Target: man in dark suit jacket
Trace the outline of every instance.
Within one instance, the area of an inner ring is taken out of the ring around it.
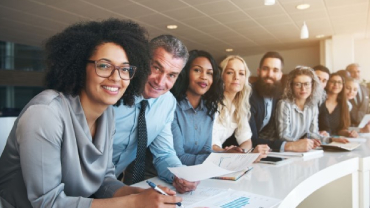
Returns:
[[[319,113],[318,122],[320,134],[322,134],[324,136],[328,136],[331,132],[329,120],[329,114],[326,108],[325,101],[327,99],[324,99],[319,105]],[[325,89],[330,76],[330,72],[328,68],[322,65],[316,65],[318,66],[314,66],[313,68],[316,74],[320,81],[320,83],[323,89]]]
[[[355,63],[348,65],[346,68],[347,71],[350,72],[351,77],[358,81],[360,87],[356,96],[355,99],[350,100],[350,101],[352,105],[352,109],[350,113],[351,119],[351,125],[356,126],[360,123],[365,114],[367,114],[369,110],[369,93],[367,87],[361,84],[361,70],[359,65]]]
[[[249,122],[252,133],[252,143],[254,147],[260,144],[266,144],[275,151],[294,151],[301,152],[309,150],[310,142],[304,139],[292,142],[283,141],[278,139],[275,133],[276,130],[275,125],[275,112],[276,104],[282,92],[281,87],[282,69],[284,61],[281,55],[276,52],[267,52],[261,59],[259,67],[257,71],[258,77],[257,81],[252,86],[252,94],[250,98],[251,110],[251,117]]]

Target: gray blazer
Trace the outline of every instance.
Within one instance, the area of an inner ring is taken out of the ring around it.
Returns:
[[[353,98],[351,101],[350,99],[350,101],[352,105],[352,110],[350,111],[351,121],[351,125],[354,126],[358,126],[365,114],[367,114],[369,110],[369,94],[368,90],[365,86],[361,85],[360,84],[361,92],[362,102],[361,102],[357,104],[356,103]]]
[[[112,160],[112,140],[114,132],[114,116],[111,106],[99,118],[95,137],[93,143],[87,122],[78,96],[74,97],[65,95],[52,90],[45,90],[32,99],[23,110],[13,126],[3,153],[0,159],[0,198],[15,207],[90,207],[92,200],[91,195],[100,198],[112,197],[116,190],[125,185],[116,180]]]

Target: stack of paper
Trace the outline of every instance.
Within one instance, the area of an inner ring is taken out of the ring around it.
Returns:
[[[248,169],[257,158],[258,158],[259,154],[253,153],[246,154],[228,153],[211,153],[209,157],[201,164],[192,166],[170,167],[168,168],[171,172],[179,178],[182,178],[188,181],[200,181],[206,179],[231,173]]]
[[[281,200],[265,196],[254,194],[247,192],[228,189],[224,189],[211,187],[206,187],[199,185],[195,191],[187,192],[182,194],[178,193],[176,195],[182,197],[182,205],[187,208],[204,207],[214,208],[223,207],[223,208],[228,207],[262,208],[275,207]],[[175,190],[175,188],[161,180],[157,177],[150,179],[150,180],[158,185],[168,186],[170,189]],[[143,188],[150,188],[146,182],[143,181],[132,186]]]

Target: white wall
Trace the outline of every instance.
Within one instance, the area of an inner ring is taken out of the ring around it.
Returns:
[[[283,70],[284,74],[288,73],[298,65],[303,65],[312,67],[316,65],[320,64],[320,47],[318,43],[317,46],[301,48],[297,49],[288,50],[280,51],[276,51],[281,54],[284,59],[285,64]],[[251,56],[243,57],[245,60],[247,64],[252,76],[256,76],[257,74],[257,69],[259,65],[260,60],[264,54],[264,53],[260,54]]]
[[[361,73],[362,79],[365,79],[368,83],[370,80],[370,39],[355,39],[354,42],[354,62],[358,63],[361,67]]]
[[[361,67],[361,77],[370,83],[370,56],[369,58],[370,50],[370,39],[356,38],[355,35],[340,35],[342,36],[330,38],[320,42],[320,52],[321,54],[320,58],[320,62],[327,66],[331,71],[331,72],[335,72],[341,69],[345,69],[348,64],[354,63],[358,63]]]

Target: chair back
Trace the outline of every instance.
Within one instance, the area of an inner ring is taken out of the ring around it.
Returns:
[[[0,117],[0,157],[2,153],[6,144],[7,140],[7,139],[17,117]]]

